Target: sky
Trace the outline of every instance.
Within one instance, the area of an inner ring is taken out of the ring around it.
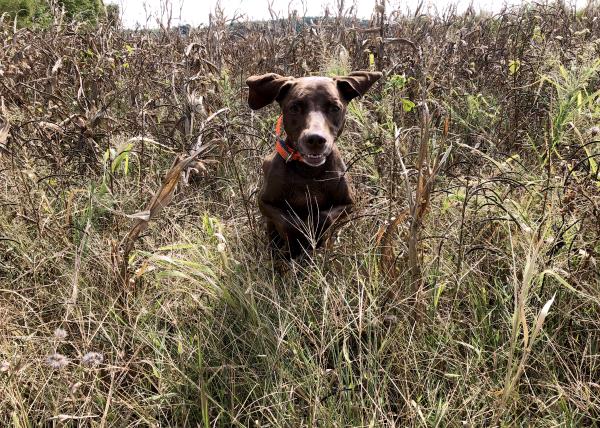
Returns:
[[[194,26],[207,23],[210,11],[214,10],[217,0],[108,0],[107,3],[115,3],[120,6],[123,16],[123,22],[126,27],[132,28],[138,24],[143,27],[157,27],[156,17],[165,16],[165,4],[171,4],[172,10],[172,25],[189,24]],[[265,19],[270,18],[268,4],[272,2],[274,10],[282,16],[287,16],[288,11],[297,10],[300,15],[315,16],[323,15],[326,6],[330,5],[330,10],[334,11],[336,0],[221,0],[220,4],[228,18],[241,15],[246,16],[250,19]],[[465,10],[472,1],[476,10],[498,11],[505,4],[519,4],[522,0],[485,0],[481,1],[461,0],[423,0],[425,4],[442,10],[450,4],[456,4],[459,12]],[[354,3],[357,9],[357,15],[362,18],[369,18],[375,4],[375,0],[344,0],[347,8]],[[415,10],[420,0],[386,0],[388,9],[397,8]],[[152,16],[148,21],[147,15]],[[580,0],[577,3],[584,3]]]

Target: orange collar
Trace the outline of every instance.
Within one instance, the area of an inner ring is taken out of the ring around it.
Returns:
[[[296,160],[300,161],[303,159],[301,153],[297,150],[288,146],[285,141],[285,139],[281,137],[281,132],[283,117],[284,116],[280,115],[276,123],[275,130],[276,137],[277,139],[275,148],[279,155],[287,162],[291,160]]]

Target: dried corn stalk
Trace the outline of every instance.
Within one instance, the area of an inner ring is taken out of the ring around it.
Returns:
[[[191,164],[200,162],[197,158],[207,151],[212,146],[201,143],[202,131],[209,122],[219,115],[227,111],[227,108],[223,108],[210,116],[203,122],[198,139],[190,155],[182,159],[178,156],[167,173],[160,187],[152,198],[146,210],[132,215],[136,220],[132,228],[122,241],[121,245],[123,249],[121,256],[116,258],[120,264],[120,279],[123,285],[128,284],[129,280],[129,256],[134,247],[135,242],[142,232],[146,230],[150,221],[158,215],[163,207],[167,206],[171,201],[176,187],[182,175]]]

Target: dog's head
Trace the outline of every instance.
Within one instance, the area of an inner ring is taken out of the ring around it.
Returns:
[[[254,110],[259,109],[275,101],[279,101],[283,114],[283,125],[291,145],[302,154],[303,162],[311,166],[319,166],[325,163],[327,156],[331,153],[335,139],[343,129],[347,105],[352,99],[362,95],[383,75],[378,72],[359,71],[351,73],[347,76],[331,78],[327,77],[303,77],[299,78],[285,77],[273,73],[249,77],[246,82],[249,87],[248,105]]]

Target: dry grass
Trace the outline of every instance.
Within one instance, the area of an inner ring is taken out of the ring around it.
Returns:
[[[11,22],[0,23],[0,92],[3,98],[0,131],[0,420],[2,426],[403,426],[596,426],[600,419],[600,181],[599,8],[591,7],[577,13],[557,4],[505,10],[497,15],[406,16],[380,7],[368,25],[342,13],[309,24],[294,16],[266,23],[229,22],[217,11],[211,24],[186,36],[167,28],[152,32],[133,32],[102,24],[93,29],[57,21],[47,29],[14,29]],[[345,224],[335,245],[287,265],[270,259],[255,200],[262,157],[272,149],[276,106],[254,115],[246,106],[245,77],[270,70],[284,74],[336,73],[371,67],[385,71],[386,77],[368,96],[352,104],[341,146],[361,198],[352,222]],[[194,163],[173,194],[173,159],[199,151],[199,140],[206,149]],[[147,228],[128,232],[148,219]]]

